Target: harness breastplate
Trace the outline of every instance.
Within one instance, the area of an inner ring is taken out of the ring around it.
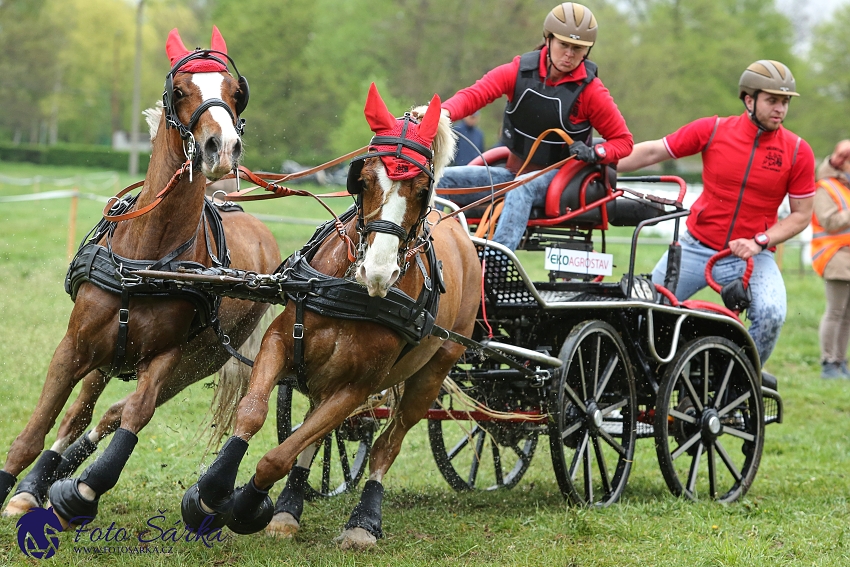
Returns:
[[[190,340],[209,326],[218,327],[218,314],[221,298],[213,294],[165,280],[143,279],[132,276],[131,271],[146,269],[169,271],[207,269],[204,265],[196,262],[179,261],[175,259],[194,243],[194,237],[159,260],[140,260],[125,258],[116,254],[109,248],[98,243],[105,237],[110,238],[114,232],[116,224],[102,219],[84,240],[69,267],[65,280],[65,290],[75,302],[81,284],[88,282],[105,291],[122,296],[122,310],[129,308],[123,305],[131,297],[155,297],[188,300],[195,308],[195,315],[191,323],[189,336]],[[200,223],[206,239],[208,225],[218,252],[214,257],[208,243],[206,244],[214,265],[229,268],[230,260],[220,214],[210,200],[206,198],[204,208],[205,222]],[[118,376],[123,379],[132,379],[136,371],[122,359],[109,370],[109,374]],[[131,208],[137,197],[121,200],[111,214],[122,214]],[[116,349],[121,352],[125,345],[118,344]]]
[[[584,89],[597,75],[597,65],[589,60],[583,60],[588,75],[583,81],[565,83],[555,86],[546,85],[539,73],[540,50],[521,55],[512,102],[508,103],[504,115],[502,135],[502,141],[515,155],[526,158],[537,136],[548,129],[558,127],[565,131],[576,141],[583,141],[589,145],[592,137],[592,130],[589,120],[575,125],[570,120],[570,115],[579,96]],[[551,134],[544,138],[530,162],[546,167],[568,156],[567,146],[559,136]]]

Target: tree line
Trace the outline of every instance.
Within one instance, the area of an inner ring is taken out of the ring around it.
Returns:
[[[186,45],[208,47],[212,23],[220,28],[233,58],[251,85],[245,141],[248,163],[254,167],[277,168],[285,158],[313,164],[364,145],[370,135],[361,111],[369,82],[376,81],[391,110],[400,113],[437,93],[444,99],[481,77],[487,71],[540,44],[543,19],[555,3],[549,0],[183,0],[143,0],[142,108],[161,100],[163,78],[170,68],[163,48],[170,28],[178,27]],[[850,59],[850,5],[837,10],[833,18],[814,29],[812,47],[803,55],[796,54],[794,21],[778,10],[773,0],[584,0],[599,20],[598,41],[590,53],[637,141],[657,138],[700,116],[739,114],[743,108],[737,97],[737,81],[745,66],[758,59],[777,59],[790,65],[802,96],[792,102],[786,125],[811,143],[817,155],[826,155],[838,139],[850,137]],[[130,130],[137,0],[0,0],[0,142],[109,144],[113,130]],[[482,126],[488,146],[496,142],[505,98],[482,111]]]

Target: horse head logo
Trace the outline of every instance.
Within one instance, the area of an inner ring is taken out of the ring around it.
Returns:
[[[36,507],[30,510],[20,518],[17,524],[17,539],[19,547],[24,554],[31,558],[38,559],[46,559],[51,557],[57,552],[60,541],[59,532],[63,531],[63,527],[51,508],[45,509]]]

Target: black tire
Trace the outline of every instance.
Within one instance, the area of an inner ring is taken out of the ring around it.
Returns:
[[[324,438],[320,448],[315,455],[312,463],[319,466],[311,466],[305,494],[307,500],[330,497],[355,489],[361,479],[366,469],[374,436],[379,426],[378,421],[369,417],[356,416],[345,420],[338,428]],[[283,380],[278,387],[277,426],[279,444],[282,442],[302,424],[292,425],[293,386],[289,380]]]
[[[755,478],[760,461],[764,440],[764,411],[758,375],[741,347],[722,337],[710,336],[693,340],[684,346],[669,365],[661,382],[657,400],[655,422],[656,450],[661,471],[669,488],[674,495],[690,499],[709,498],[726,503],[735,501],[746,493]]]
[[[457,491],[481,489],[487,490],[510,489],[517,485],[530,466],[537,445],[539,425],[527,422],[473,421],[447,420],[428,420],[429,442],[437,467],[450,486]],[[434,407],[452,408],[452,397],[442,390]]]
[[[634,378],[624,343],[612,326],[603,321],[593,320],[578,324],[572,330],[562,346],[559,357],[564,363],[557,374],[550,400],[549,436],[554,471],[561,493],[575,505],[605,507],[617,501],[624,491],[633,461],[636,437],[636,395]]]

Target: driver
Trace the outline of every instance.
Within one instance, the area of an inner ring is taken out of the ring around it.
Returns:
[[[558,135],[550,134],[534,154],[527,172],[541,169],[571,155],[587,163],[612,163],[629,154],[633,146],[633,138],[609,92],[597,76],[597,66],[587,58],[596,40],[598,27],[594,14],[582,4],[567,2],[558,5],[549,12],[543,24],[543,42],[536,49],[490,71],[473,85],[458,92],[441,105],[451,120],[459,120],[474,113],[505,94],[508,98],[502,131],[502,141],[511,151],[506,167],[486,168],[475,166],[459,166],[446,169],[438,187],[449,188],[487,186],[491,181],[495,184],[513,180],[539,134],[550,128],[563,129],[576,141],[568,147]],[[513,249],[518,246],[523,235],[533,206],[543,206],[548,185],[558,171],[553,170],[508,192],[493,240]],[[468,204],[487,195],[483,192],[476,194],[455,195],[452,199],[461,204]],[[593,128],[607,141],[593,145],[591,137]]]
[[[740,77],[739,94],[746,111],[739,116],[702,118],[688,124],[664,138],[636,144],[631,155],[619,162],[619,171],[633,171],[664,161],[702,153],[704,189],[693,206],[680,242],[682,250],[681,269],[675,295],[681,302],[706,286],[704,268],[710,256],[728,247],[733,254],[715,264],[714,275],[718,284],[723,285],[742,276],[748,258],[754,258],[754,269],[750,282],[752,302],[746,313],[752,324],[749,329],[763,366],[775,347],[786,315],[786,293],[781,273],[774,260],[775,246],[800,233],[810,222],[815,192],[814,155],[808,143],[782,126],[791,98],[797,96],[795,80],[789,68],[778,61],[759,60],[749,66]],[[667,265],[666,253],[655,267],[652,275],[654,283],[663,284]],[[791,214],[779,221],[777,212],[787,194]]]

